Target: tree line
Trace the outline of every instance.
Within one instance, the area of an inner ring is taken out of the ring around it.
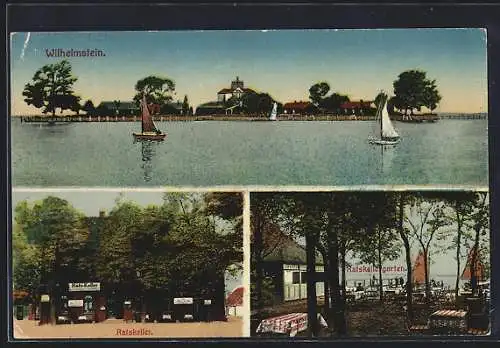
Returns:
[[[382,285],[382,269],[385,262],[404,256],[406,267],[406,305],[409,318],[413,318],[412,295],[413,291],[412,256],[416,250],[423,255],[425,267],[425,290],[427,303],[431,298],[431,282],[429,274],[432,262],[432,255],[440,253],[444,250],[454,250],[456,266],[456,280],[455,295],[458,295],[458,285],[462,270],[461,259],[471,250],[472,260],[469,264],[473,294],[477,294],[477,272],[475,268],[478,259],[489,260],[489,209],[488,194],[483,192],[335,192],[319,193],[251,193],[252,258],[252,307],[255,311],[254,318],[259,321],[264,307],[269,283],[263,272],[263,260],[269,247],[265,230],[277,225],[290,236],[304,238],[307,257],[307,286],[310,333],[317,336],[315,268],[317,261],[315,256],[319,254],[325,269],[324,290],[325,302],[323,311],[330,327],[340,336],[346,335],[346,297],[346,272],[348,256],[353,256],[378,268],[379,301],[385,300]]]
[[[405,115],[413,115],[414,111],[421,111],[423,106],[432,113],[437,107],[442,98],[437,88],[436,80],[429,79],[425,71],[417,70],[407,70],[398,75],[397,79],[393,83],[393,91],[394,95],[389,98],[387,103],[389,112],[393,114],[399,113]],[[339,114],[344,113],[341,105],[350,101],[349,96],[336,92],[330,92],[330,85],[324,81],[312,85],[309,90],[309,98],[316,109],[316,112],[327,112]],[[365,115],[374,115],[382,96],[382,92],[375,96],[374,101],[375,107],[359,105]],[[359,102],[363,105],[363,99]]]
[[[133,297],[155,294],[159,295],[198,294],[204,290],[210,292],[212,283],[221,290],[217,295],[223,304],[224,288],[220,288],[225,271],[235,272],[242,263],[242,198],[240,193],[182,194],[165,192],[162,205],[141,206],[120,196],[108,215],[97,217],[87,216],[73,207],[68,201],[51,195],[31,204],[24,200],[15,206],[12,243],[13,257],[13,291],[26,293],[25,301],[34,301],[40,285],[47,286],[53,294],[59,293],[70,282],[100,281],[103,293]]]
[[[91,99],[82,102],[81,97],[75,94],[74,85],[78,78],[72,74],[72,65],[66,60],[57,63],[45,65],[36,71],[31,81],[26,84],[22,94],[26,103],[40,109],[43,114],[51,114],[55,116],[57,109],[62,113],[67,110],[77,113],[83,111],[92,116],[96,115],[105,116],[126,116],[139,114],[139,103],[144,93],[153,113],[193,115],[194,112],[186,94],[182,102],[173,103],[173,96],[175,92],[175,83],[171,78],[153,75],[147,76],[137,81],[134,88],[133,106],[124,107],[124,102],[114,99],[110,105],[100,104],[95,106]],[[393,83],[394,95],[388,99],[388,107],[391,113],[399,112],[404,115],[412,115],[415,110],[420,111],[425,106],[431,113],[437,106],[441,99],[435,79],[428,79],[425,71],[417,70],[409,70],[401,73]],[[269,93],[250,91],[240,97],[235,95],[221,103],[217,103],[216,107],[205,105],[198,106],[201,113],[218,113],[222,110],[230,109],[239,114],[247,114],[265,116],[270,113],[273,103],[277,102],[279,114],[283,112],[283,104],[272,97]],[[324,81],[312,85],[309,89],[309,97],[311,104],[305,112],[314,114],[323,113],[329,113],[344,114],[342,104],[351,101],[347,95],[336,92],[330,92],[330,85]],[[366,106],[360,106],[363,114],[372,115],[376,112],[376,107]],[[378,103],[380,94],[373,99]]]
[[[151,75],[138,80],[134,87],[135,93],[133,99],[134,105],[122,109],[124,102],[117,100],[113,100],[111,105],[100,104],[96,106],[90,99],[82,103],[82,99],[74,92],[74,85],[78,78],[72,74],[72,67],[69,61],[63,60],[57,63],[45,65],[36,71],[31,81],[26,84],[22,94],[26,103],[40,109],[43,114],[50,114],[54,117],[58,109],[62,114],[66,109],[78,115],[81,110],[89,115],[112,116],[126,116],[139,114],[140,101],[144,93],[153,113],[178,114],[188,115],[194,113],[190,103],[186,94],[182,102],[173,103],[173,94],[175,90],[175,82],[170,78]]]

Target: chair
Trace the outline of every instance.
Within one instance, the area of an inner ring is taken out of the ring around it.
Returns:
[[[428,321],[424,323],[422,322],[414,321],[410,320],[406,306],[404,306],[405,318],[405,322],[407,330],[410,335],[422,335],[428,333],[428,332],[430,328],[428,322]]]

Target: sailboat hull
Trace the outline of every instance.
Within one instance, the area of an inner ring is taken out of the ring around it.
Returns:
[[[399,143],[400,141],[400,139],[391,140],[379,139],[369,139],[369,143],[371,144],[380,145],[395,145]]]
[[[165,139],[166,135],[167,134],[161,133],[160,134],[154,133],[149,133],[143,132],[145,133],[133,133],[133,136],[135,140],[141,140],[158,141],[162,141]]]

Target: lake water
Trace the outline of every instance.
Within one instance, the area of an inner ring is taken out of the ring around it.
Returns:
[[[395,122],[402,139],[397,146],[388,149],[368,144],[367,139],[373,132],[374,123],[369,121],[331,121],[226,122],[220,121],[180,122],[158,122],[158,127],[169,134],[163,143],[133,142],[132,132],[140,130],[140,123],[76,123],[53,125],[21,123],[19,119],[12,119],[12,186],[35,187],[50,186],[184,186],[247,185],[374,185],[397,184],[418,185],[433,184],[487,186],[488,182],[487,120],[441,120],[436,123],[415,124]]]

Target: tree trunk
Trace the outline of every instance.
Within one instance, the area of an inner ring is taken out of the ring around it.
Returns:
[[[254,317],[255,321],[260,323],[263,305],[262,290],[263,274],[262,263],[263,241],[263,226],[262,219],[257,212],[255,215],[255,223],[254,240],[254,244],[255,270],[255,296],[256,300],[255,307],[256,311]]]
[[[405,255],[407,272],[406,293],[406,303],[408,319],[411,321],[413,320],[412,293],[413,292],[412,285],[412,269],[411,252],[410,245],[408,237],[405,233],[403,224],[404,218],[404,196],[405,194],[401,191],[399,203],[398,230],[404,246],[405,250]]]
[[[474,245],[472,253],[471,263],[470,267],[472,296],[475,296],[477,293],[477,286],[478,282],[477,275],[477,269],[476,265],[478,256],[479,245],[480,233],[481,228],[478,224],[476,227],[475,225],[475,238]]]
[[[316,274],[315,267],[316,263],[315,256],[317,239],[314,232],[306,232],[306,251],[307,273],[307,301],[308,323],[308,337],[318,337],[317,312],[316,279]]]
[[[329,284],[328,280],[329,270],[329,266],[327,254],[326,252],[322,252],[322,255],[324,267],[324,280],[323,278],[324,286],[324,308],[323,313],[324,311],[325,318],[328,323],[329,327],[330,325],[330,301]]]
[[[381,247],[382,249],[380,235],[381,231],[378,231],[377,235],[378,235],[377,251],[378,251],[377,255],[378,257],[377,259],[378,263],[379,283],[379,297],[381,303],[383,300],[383,294],[382,273],[382,264]]]
[[[345,299],[346,289],[346,250],[345,245],[343,245],[340,251],[341,263],[342,279],[342,283],[341,291],[342,289],[342,294],[344,294],[343,298]]]
[[[329,226],[328,237],[328,252],[329,256],[331,277],[330,280],[331,293],[332,307],[330,315],[333,318],[334,328],[338,336],[343,336],[346,332],[346,326],[343,305],[340,292],[339,275],[339,259],[337,234],[333,230],[332,226]],[[335,217],[329,216],[330,221]]]
[[[457,244],[456,253],[457,267],[455,285],[455,299],[458,299],[460,272],[461,267],[460,260],[461,238],[462,230],[461,232],[462,222],[458,209],[458,202],[455,202],[455,209],[457,221]]]
[[[429,303],[430,301],[430,284],[428,268],[428,249],[427,247],[423,249],[424,255],[424,267],[425,283],[425,287],[426,303]]]

